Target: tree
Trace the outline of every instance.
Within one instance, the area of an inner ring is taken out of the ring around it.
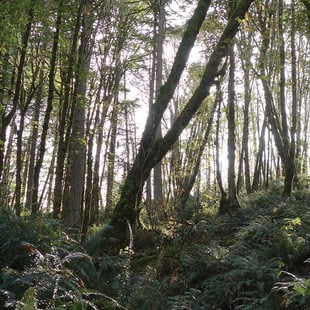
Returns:
[[[240,2],[236,9],[232,14],[223,33],[215,47],[210,57],[199,85],[188,102],[164,137],[160,139],[155,139],[155,134],[158,126],[179,81],[187,61],[189,53],[193,45],[210,4],[209,1],[200,0],[192,17],[188,22],[187,28],[184,34],[177,53],[169,76],[166,82],[161,88],[155,102],[150,111],[147,122],[141,141],[139,150],[132,167],[125,180],[121,189],[120,198],[114,210],[110,224],[108,228],[101,233],[107,237],[111,237],[109,246],[113,245],[112,251],[118,252],[126,240],[126,230],[128,223],[135,226],[139,221],[140,205],[143,186],[151,170],[163,157],[176,141],[183,130],[189,122],[203,101],[209,93],[211,87],[214,83],[220,69],[221,62],[226,53],[231,42],[238,30],[239,24],[244,15],[253,1],[249,0]]]
[[[59,3],[55,25],[55,30],[53,40],[53,44],[50,63],[49,74],[47,106],[45,111],[39,148],[34,168],[32,179],[33,186],[31,191],[32,209],[32,213],[34,214],[38,211],[39,207],[38,199],[40,174],[41,170],[46,149],[46,143],[50,120],[51,114],[53,107],[54,91],[54,87],[56,68],[57,55],[58,49],[60,28],[62,21],[62,17],[63,1],[60,1]]]
[[[266,25],[262,25],[263,31],[263,42],[261,52],[260,68],[261,68],[260,78],[263,85],[266,104],[266,111],[267,119],[269,123],[279,155],[282,161],[284,177],[284,181],[283,196],[290,196],[292,189],[295,172],[295,140],[297,116],[297,107],[296,98],[292,101],[291,112],[291,130],[289,133],[289,128],[287,110],[287,105],[285,93],[286,86],[285,65],[285,50],[284,35],[283,20],[284,16],[283,7],[283,0],[279,0],[278,5],[278,22],[277,24],[279,32],[278,43],[279,67],[278,88],[279,89],[277,98],[275,98],[271,89],[271,81],[270,74],[268,75],[266,71],[267,62],[266,61],[268,47],[271,39],[265,35],[267,30]],[[271,59],[273,71],[276,72],[275,65]],[[278,110],[276,104],[277,100],[278,102]]]
[[[220,201],[220,207],[219,212],[222,214],[232,211],[239,207],[239,203],[237,199],[236,187],[235,166],[235,102],[235,60],[234,43],[232,42],[229,48],[229,66],[228,89],[227,110],[228,132],[228,193],[223,194]],[[228,10],[232,10],[232,5]]]
[[[249,31],[242,31],[241,32],[240,44],[237,44],[239,52],[243,72],[244,80],[244,96],[243,119],[242,146],[241,149],[238,177],[237,186],[237,191],[240,191],[242,184],[242,174],[243,170],[242,168],[244,165],[244,173],[245,185],[247,193],[251,192],[250,164],[249,144],[250,118],[251,89],[250,71],[251,65],[251,55],[252,57],[251,48],[251,36]]]
[[[185,148],[185,157],[183,165],[180,166],[180,170],[177,179],[177,191],[175,199],[176,201],[176,209],[179,214],[182,221],[190,219],[193,214],[194,207],[190,205],[187,209],[187,204],[189,201],[190,195],[198,175],[202,160],[203,155],[206,145],[210,138],[210,134],[213,123],[213,120],[216,109],[221,99],[220,82],[218,82],[216,95],[210,108],[209,105],[208,99],[201,107],[193,125],[192,126],[188,142]],[[199,204],[199,200],[195,202]]]
[[[159,4],[155,3],[155,14],[154,12],[156,26],[157,30],[155,34],[155,44],[154,49],[155,55],[152,57],[156,57],[155,64],[155,97],[156,97],[162,84],[163,66],[163,48],[165,32],[165,8],[166,0],[159,0]],[[154,201],[155,205],[160,205],[163,200],[163,192],[162,188],[163,184],[162,175],[162,166],[160,161],[154,168]],[[156,138],[161,138],[162,136],[161,124],[157,126]]]
[[[87,78],[89,70],[91,51],[91,37],[93,24],[92,17],[89,13],[90,7],[90,2],[87,0],[81,0],[80,4],[81,12],[81,23],[82,29],[78,57],[78,66],[73,101],[73,112],[72,125],[68,153],[68,165],[66,171],[66,175],[64,187],[63,207],[62,212],[62,218],[66,226],[80,229],[82,222],[83,192],[84,186],[85,164],[86,147],[85,136],[85,105],[86,101],[85,97],[86,93]]]
[[[19,61],[14,89],[14,93],[12,100],[12,107],[8,102],[6,107],[2,107],[1,112],[0,140],[2,145],[4,146],[6,139],[6,135],[7,129],[15,114],[18,107],[19,102],[22,89],[22,80],[25,67],[27,48],[31,32],[34,16],[33,2],[32,1],[27,9],[27,13],[25,29],[22,35],[21,42]],[[0,147],[0,176],[2,175],[3,169],[4,151],[4,147]]]
[[[76,56],[79,37],[82,10],[82,6],[79,4],[76,14],[74,27],[71,40],[69,42],[70,46],[70,50],[67,57],[67,66],[62,75],[62,88],[63,86],[62,95],[59,99],[58,133],[57,150],[57,156],[55,174],[55,180],[53,194],[53,218],[60,218],[63,195],[63,188],[65,164],[66,157],[68,149],[68,141],[71,128],[70,119],[70,108],[72,91],[71,91],[74,74],[74,70],[76,66]]]

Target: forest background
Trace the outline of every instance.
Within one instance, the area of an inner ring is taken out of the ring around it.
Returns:
[[[239,196],[268,188],[273,181],[282,182],[282,197],[291,197],[295,184],[309,175],[309,73],[310,67],[309,30],[310,2],[306,0],[294,1],[275,0],[205,1],[111,1],[71,0],[46,1],[40,0],[4,1],[0,2],[0,195],[1,207],[11,209],[18,217],[46,215],[61,222],[62,231],[76,234],[81,242],[86,241],[89,228],[100,227],[100,237],[93,246],[101,253],[118,254],[128,245],[139,230],[161,231],[174,223],[190,223],[197,215],[215,207],[221,215],[232,215],[240,209]]]
[[[238,1],[228,3],[200,1],[194,13],[194,4],[186,2],[116,2],[24,1],[20,3],[1,1],[1,148],[0,152],[1,198],[3,205],[12,206],[17,215],[27,212],[35,213],[41,210],[52,213],[54,218],[61,218],[65,226],[81,229],[85,234],[87,227],[99,223],[99,209],[106,220],[110,219],[114,208],[113,224],[127,230],[126,218],[133,226],[138,220],[144,183],[143,208],[149,225],[155,226],[158,214],[182,214],[189,198],[198,206],[206,206],[219,197],[222,211],[238,206],[237,194],[244,189],[249,193],[268,185],[270,180],[285,177],[283,195],[290,195],[294,176],[309,175],[308,147],[309,127],[309,68],[307,2],[285,3],[256,1],[247,13],[247,8],[252,1],[242,1],[238,12]],[[240,30],[233,40],[238,24],[230,35],[230,20],[240,24]],[[195,44],[190,62],[186,65],[189,53]],[[146,127],[141,141],[141,130],[146,120]],[[126,189],[118,196],[120,184]],[[191,17],[187,25],[181,21]]]

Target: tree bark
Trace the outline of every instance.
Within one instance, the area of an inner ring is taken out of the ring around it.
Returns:
[[[33,180],[32,203],[32,214],[34,214],[39,210],[38,198],[40,175],[41,170],[46,149],[46,142],[49,126],[51,111],[52,113],[54,94],[54,87],[56,67],[57,53],[58,49],[59,35],[61,22],[62,8],[62,1],[61,1],[58,9],[56,21],[55,30],[53,41],[52,53],[51,57],[49,73],[49,77],[48,94],[46,110],[45,111],[40,143],[36,161],[33,174]]]
[[[118,120],[119,109],[120,109],[117,94],[113,101],[113,108],[111,117],[110,122],[110,137],[108,153],[107,158],[107,166],[108,164],[107,173],[107,185],[106,196],[105,217],[106,219],[110,219],[113,211],[113,201],[115,174],[115,157],[117,132]]]
[[[230,65],[229,69],[228,94],[227,116],[228,124],[228,191],[227,195],[221,197],[219,212],[221,214],[234,211],[235,209],[239,207],[239,203],[237,199],[236,187],[235,166],[235,102],[235,60],[234,45],[232,42],[229,48],[229,61]]]
[[[55,181],[53,195],[53,217],[58,218],[60,217],[62,201],[63,197],[63,187],[65,164],[65,160],[68,148],[68,141],[67,137],[66,130],[70,132],[71,128],[67,122],[69,111],[70,99],[72,83],[72,79],[74,75],[74,68],[76,64],[76,52],[77,48],[80,29],[82,10],[81,4],[80,4],[77,12],[76,21],[71,44],[70,52],[68,56],[68,70],[67,68],[64,84],[64,94],[63,98],[61,98],[59,103],[60,107],[59,115],[58,134],[57,158],[56,162]]]
[[[31,209],[33,192],[33,185],[35,160],[37,143],[38,137],[38,132],[39,134],[38,128],[40,113],[40,108],[42,103],[43,95],[43,83],[40,83],[36,94],[34,106],[34,113],[32,121],[32,128],[30,148],[29,155],[29,159],[27,185],[26,199],[25,206],[27,209]],[[40,81],[43,81],[44,73],[43,69],[41,69],[39,77]]]
[[[68,163],[64,188],[62,218],[64,223],[67,227],[79,229],[81,228],[82,215],[82,207],[84,183],[86,147],[85,134],[85,99],[87,80],[89,70],[90,56],[91,52],[90,39],[92,28],[92,22],[89,13],[90,6],[88,0],[81,0],[82,13],[82,27],[81,40],[79,50],[78,71],[77,69],[76,83],[74,95],[74,107],[72,125],[69,148]]]
[[[20,98],[20,95],[22,87],[22,78],[24,70],[26,59],[26,55],[28,43],[30,37],[31,31],[34,15],[33,7],[31,4],[28,14],[28,19],[26,25],[25,30],[22,36],[22,43],[16,79],[13,98],[12,99],[12,107],[10,111],[6,114],[5,109],[2,109],[0,135],[0,139],[2,146],[6,145],[5,144],[6,138],[6,132],[9,125],[16,112]],[[4,147],[1,147],[0,150],[0,178],[3,171],[4,151]]]
[[[189,211],[189,215],[186,209],[186,205],[189,199],[192,190],[198,175],[202,156],[207,143],[209,139],[210,132],[213,124],[213,120],[216,109],[221,99],[220,89],[218,84],[216,97],[210,111],[209,110],[208,117],[206,127],[202,130],[199,128],[204,134],[201,139],[198,149],[194,147],[193,150],[190,146],[187,156],[188,160],[187,165],[184,169],[184,176],[181,176],[180,185],[180,189],[178,197],[176,197],[177,205],[177,210],[181,211],[181,221],[187,220],[193,215]],[[198,141],[194,141],[194,143],[198,143]]]
[[[242,56],[241,60],[242,62],[242,68],[244,76],[244,107],[243,111],[244,119],[243,124],[242,147],[242,156],[240,160],[240,168],[244,163],[244,169],[245,185],[247,193],[251,192],[250,164],[249,145],[249,126],[250,122],[249,111],[251,99],[251,87],[250,78],[251,56],[251,40],[246,37],[249,34],[243,34],[241,39],[242,41],[240,45],[238,44],[241,48],[239,49]],[[241,188],[241,177],[242,176],[238,177],[237,188],[238,192]],[[241,167],[238,176],[242,174]]]
[[[155,139],[156,130],[174,92],[187,61],[189,53],[194,43],[210,3],[207,1],[200,0],[193,16],[189,21],[176,56],[169,76],[166,82],[161,88],[157,98],[149,114],[146,126],[141,141],[140,148],[132,167],[121,189],[120,198],[114,210],[110,224],[102,233],[108,248],[111,252],[118,253],[120,248],[124,247],[126,240],[126,233],[128,222],[133,226],[137,224],[140,210],[143,186],[152,168],[161,161],[162,158],[176,141],[183,130],[187,125],[200,106],[202,102],[208,95],[211,87],[215,82],[222,60],[226,54],[228,47],[238,30],[239,22],[244,16],[253,0],[242,1],[232,15],[223,33],[213,51],[206,66],[201,82],[189,101],[179,115],[166,135],[161,139]]]
[[[155,19],[157,23],[156,42],[156,55],[155,65],[156,63],[155,70],[156,75],[155,82],[156,82],[155,87],[155,95],[159,94],[159,90],[162,85],[163,67],[163,47],[165,31],[165,6],[166,0],[159,0],[158,8],[155,14],[156,18]],[[162,165],[160,161],[154,168],[154,178],[153,182],[154,194],[154,203],[156,208],[161,205],[163,200],[162,177]],[[162,134],[161,123],[157,126],[156,134],[156,138],[162,138]]]

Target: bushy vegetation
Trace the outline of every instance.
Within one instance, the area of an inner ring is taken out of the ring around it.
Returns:
[[[34,217],[16,217],[10,209],[2,208],[0,216],[0,259],[1,273],[0,296],[0,308],[13,309],[280,309],[308,309],[310,305],[310,279],[309,275],[310,247],[310,194],[305,184],[295,191],[291,198],[283,198],[277,186],[272,187],[269,191],[258,192],[250,196],[241,197],[241,209],[232,215],[218,216],[215,209],[206,207],[192,219],[182,223],[176,222],[165,228],[165,234],[147,230],[135,232],[133,248],[126,249],[118,256],[109,256],[85,250],[78,241],[63,232],[62,228],[58,222],[42,215]]]

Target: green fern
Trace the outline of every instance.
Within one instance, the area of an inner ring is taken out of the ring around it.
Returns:
[[[306,278],[302,278],[297,276],[292,273],[287,272],[283,270],[280,275],[281,281],[275,283],[272,289],[272,293],[274,297],[279,295],[281,301],[279,309],[308,309],[310,306],[310,279]]]
[[[35,288],[31,287],[26,290],[21,299],[16,305],[16,310],[35,310],[37,309],[37,305],[36,292]]]

